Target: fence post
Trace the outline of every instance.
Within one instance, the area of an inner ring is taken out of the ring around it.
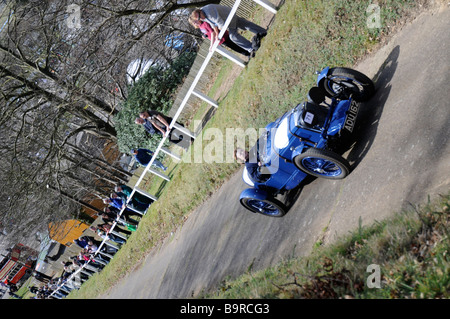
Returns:
[[[198,97],[204,101],[217,108],[218,108],[218,102],[214,100],[202,93],[194,89],[192,93],[194,95]]]
[[[270,1],[264,0],[252,0],[256,3],[260,5],[274,14],[278,13],[277,12],[276,6],[271,3]]]
[[[216,49],[216,53],[217,51],[218,53],[232,61],[242,67],[244,67],[246,66],[245,62],[236,55],[233,53],[220,46],[219,45]]]

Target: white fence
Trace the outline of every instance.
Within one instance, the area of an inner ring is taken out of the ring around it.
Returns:
[[[236,0],[226,21],[222,29],[219,34],[219,40],[214,43],[211,50],[206,57],[195,78],[180,105],[170,124],[170,129],[174,128],[195,139],[195,135],[188,130],[175,124],[190,97],[193,95],[203,100],[216,108],[218,107],[218,103],[211,98],[196,89],[197,84],[202,76],[205,69],[216,52],[222,55],[242,67],[245,67],[246,63],[234,54],[218,45],[219,41],[223,36],[226,31],[242,0]],[[135,192],[140,193],[156,201],[158,198],[139,188],[140,185],[147,173],[153,174],[170,182],[169,177],[151,168],[152,165],[157,156],[161,151],[180,161],[179,157],[163,146],[168,136],[166,134],[162,139],[154,153],[151,160],[147,165],[135,185],[127,201],[127,208],[136,211],[128,205]],[[57,298],[64,296],[59,293],[59,290],[69,293],[72,288],[78,289],[81,282],[77,283],[73,286],[75,278],[80,272],[90,276],[90,272],[86,271],[89,266],[89,261],[79,269],[69,276],[65,283],[60,285],[50,296]],[[252,1],[260,5],[274,14],[278,13],[276,7],[270,2],[266,0],[254,0]],[[104,239],[99,246],[95,256],[104,256],[111,259],[113,256],[100,250],[106,245],[114,247],[116,246],[109,244],[107,239]],[[111,233],[125,239],[121,234],[114,232],[114,228],[117,224],[117,220],[112,224]],[[119,214],[120,217],[126,208],[122,208]],[[100,259],[100,263],[107,264]]]

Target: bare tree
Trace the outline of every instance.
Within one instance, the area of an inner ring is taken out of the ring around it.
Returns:
[[[19,238],[45,227],[49,222],[80,215],[80,204],[106,195],[115,184],[126,182],[130,176],[111,161],[104,158],[103,147],[105,141],[115,141],[116,135],[113,118],[128,95],[127,68],[134,61],[163,64],[171,62],[179,52],[166,43],[170,33],[192,33],[192,29],[187,22],[188,9],[219,1],[131,0],[102,0],[56,1],[58,0],[9,1],[10,18],[0,34],[0,153],[4,162],[0,167],[0,223]],[[75,11],[69,11],[70,6],[75,4]]]

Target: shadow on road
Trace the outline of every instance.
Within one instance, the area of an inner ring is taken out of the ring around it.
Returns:
[[[398,59],[400,52],[400,47],[396,46],[391,52],[379,69],[373,79],[376,90],[375,94],[372,99],[362,105],[358,120],[359,123],[354,136],[354,142],[347,157],[352,166],[352,169],[356,168],[368,152],[376,136],[379,122],[386,102],[389,96],[391,89],[391,81],[398,65]]]
[[[308,176],[304,178],[304,179],[297,187],[289,191],[288,191],[283,195],[279,195],[279,200],[285,205],[286,213],[288,215],[289,211],[296,202],[302,192],[303,188],[317,179],[316,177],[312,176]]]

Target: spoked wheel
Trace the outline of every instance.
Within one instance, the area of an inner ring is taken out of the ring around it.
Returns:
[[[343,179],[350,173],[350,165],[346,159],[339,155],[331,151],[324,149],[319,149],[311,148],[294,158],[294,163],[298,168],[306,173],[316,177],[331,179]]]
[[[331,68],[328,76],[323,83],[323,87],[330,96],[335,96],[340,94],[344,92],[350,94],[351,92],[353,98],[357,101],[366,101],[370,99],[375,92],[375,87],[373,81],[365,75],[358,71],[352,69],[346,68]]]
[[[244,207],[253,212],[272,217],[281,217],[285,215],[285,211],[283,205],[275,199],[261,199],[250,197],[244,197],[239,200]]]

